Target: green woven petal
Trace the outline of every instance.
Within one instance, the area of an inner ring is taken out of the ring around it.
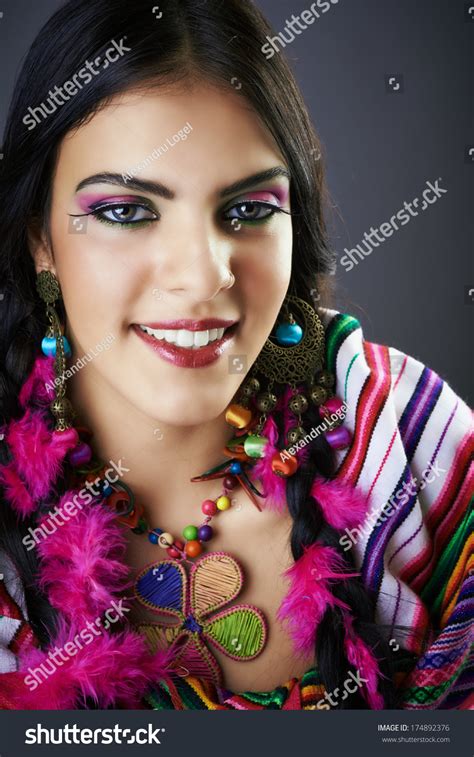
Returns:
[[[229,657],[239,660],[249,660],[258,656],[264,647],[267,634],[267,627],[264,615],[258,608],[247,605],[236,605],[223,611],[204,624],[203,634],[212,644]]]

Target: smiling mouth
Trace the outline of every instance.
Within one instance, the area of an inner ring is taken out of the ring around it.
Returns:
[[[180,348],[194,350],[198,350],[222,339],[224,335],[228,336],[232,336],[238,328],[238,322],[227,328],[217,328],[205,330],[195,331],[184,329],[155,329],[138,323],[139,328],[158,342],[168,343]]]

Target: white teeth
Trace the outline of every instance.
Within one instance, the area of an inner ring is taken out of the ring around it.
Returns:
[[[207,345],[210,339],[209,331],[200,331],[198,332],[194,332],[194,346],[199,347]]]
[[[176,342],[177,334],[177,330],[166,330],[164,333],[164,337],[167,342],[171,342],[174,343]]]
[[[141,330],[159,340],[166,340],[166,342],[171,343],[184,348],[199,348],[204,346],[223,337],[226,328],[213,329],[200,331],[191,331],[183,329],[178,330],[164,329],[153,329],[146,326],[140,325]]]
[[[188,348],[193,346],[194,342],[194,336],[193,332],[188,331],[184,330],[178,330],[177,335],[176,342],[177,346]]]

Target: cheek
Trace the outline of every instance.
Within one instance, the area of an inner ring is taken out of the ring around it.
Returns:
[[[104,249],[104,244],[95,238],[93,233],[69,233],[61,229],[55,230],[53,225],[52,232],[57,272],[66,309],[69,329],[81,343],[99,339],[106,333],[112,331],[118,336],[123,305],[129,295],[130,283],[132,279],[130,267],[124,264],[120,257],[114,256],[112,250]]]
[[[277,232],[269,233],[262,237],[260,241],[233,264],[233,269],[236,276],[240,275],[238,279],[245,291],[247,300],[254,308],[260,312],[265,321],[272,318],[274,313],[278,311],[287,291],[291,275],[292,261],[292,234],[291,225],[289,224]]]

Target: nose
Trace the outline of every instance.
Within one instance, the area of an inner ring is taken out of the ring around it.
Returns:
[[[158,278],[161,290],[169,297],[175,296],[186,299],[187,303],[195,304],[214,299],[221,290],[228,289],[235,280],[230,267],[231,261],[231,244],[203,225],[194,226],[187,225],[175,232],[159,267]]]

